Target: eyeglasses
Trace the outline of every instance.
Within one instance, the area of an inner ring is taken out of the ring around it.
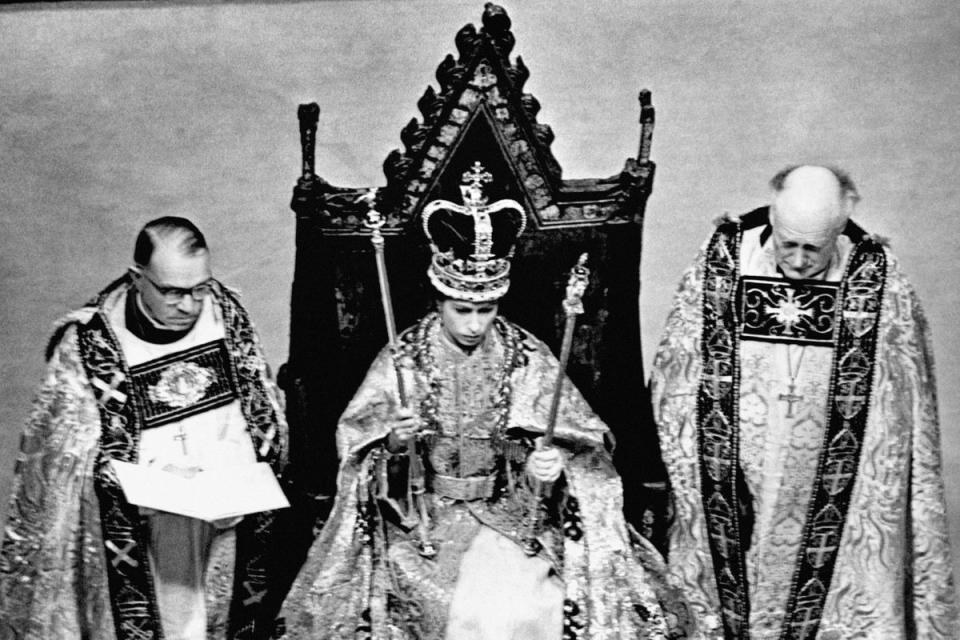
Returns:
[[[212,288],[212,278],[190,288],[185,288],[169,286],[162,286],[157,283],[148,276],[145,271],[134,271],[147,280],[164,299],[164,301],[170,304],[179,303],[185,296],[189,296],[196,301],[202,301],[206,295],[210,293]]]

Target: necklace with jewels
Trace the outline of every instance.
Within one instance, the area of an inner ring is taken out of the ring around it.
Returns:
[[[417,369],[425,373],[428,391],[420,404],[420,413],[427,423],[427,429],[441,433],[438,414],[439,407],[440,377],[431,337],[436,326],[440,321],[439,314],[431,313],[423,319],[417,328],[401,337],[401,350],[413,358]],[[497,417],[493,438],[498,444],[506,429],[511,402],[511,389],[510,380],[513,370],[523,364],[523,355],[520,347],[522,339],[519,332],[514,326],[498,317],[494,322],[493,330],[498,332],[503,339],[504,355],[494,403],[495,413]]]
[[[787,355],[787,367],[790,380],[788,386],[788,392],[779,394],[778,399],[787,403],[787,409],[786,418],[795,418],[794,409],[794,405],[804,399],[804,396],[795,393],[796,387],[796,380],[799,374],[806,347],[801,345],[800,351],[795,370],[791,362],[791,344],[786,345]]]

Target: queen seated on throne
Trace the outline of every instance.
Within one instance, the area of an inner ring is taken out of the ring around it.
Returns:
[[[340,462],[336,501],[326,524],[315,541],[281,611],[287,638],[436,638],[543,639],[602,637],[659,638],[697,637],[695,625],[680,594],[665,581],[660,554],[625,522],[622,512],[622,483],[611,462],[612,437],[543,342],[498,314],[499,301],[508,291],[515,243],[525,227],[526,211],[513,199],[487,203],[483,187],[492,178],[477,163],[462,179],[463,205],[436,199],[425,207],[421,222],[433,255],[426,274],[436,293],[435,308],[380,351],[338,423],[336,439]],[[551,446],[541,446],[550,423]],[[563,389],[554,404],[554,389]]]

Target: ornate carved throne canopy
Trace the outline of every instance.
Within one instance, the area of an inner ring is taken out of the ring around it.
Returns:
[[[435,70],[440,92],[429,85],[417,102],[422,119],[413,118],[400,132],[403,150],[395,149],[387,156],[383,166],[387,184],[378,193],[378,209],[388,214],[394,227],[416,218],[426,203],[437,198],[457,199],[459,178],[477,160],[493,174],[502,191],[489,193],[491,201],[508,196],[525,204],[536,227],[565,226],[634,219],[641,216],[653,182],[654,164],[648,160],[655,116],[648,90],[640,91],[641,129],[638,159],[628,159],[621,174],[605,179],[563,180],[561,168],[549,148],[555,136],[549,125],[538,123],[539,100],[522,90],[531,73],[518,55],[513,63],[509,57],[515,42],[509,17],[503,8],[487,2],[482,18],[483,26],[478,32],[473,24],[466,24],[455,36],[458,57],[448,54]],[[302,104],[299,115],[304,146],[304,174],[295,190],[293,208],[297,211],[320,196],[324,202],[323,218],[328,228],[355,231],[367,208],[355,199],[365,189],[336,189],[315,175],[313,152],[319,106]]]

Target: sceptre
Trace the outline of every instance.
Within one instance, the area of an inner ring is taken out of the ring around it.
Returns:
[[[572,345],[573,333],[577,316],[584,312],[582,297],[588,284],[590,271],[586,266],[587,253],[582,253],[576,265],[571,270],[566,290],[566,295],[562,304],[565,314],[565,325],[559,360],[559,367],[546,428],[542,443],[544,447],[550,446],[555,428],[563,384],[566,378],[565,373]]]
[[[565,323],[559,358],[559,365],[546,426],[541,442],[543,448],[551,446],[557,418],[563,387],[566,377],[565,372],[571,350],[576,317],[584,312],[582,298],[588,284],[590,271],[586,266],[588,254],[584,252],[571,270],[562,305],[565,313]],[[524,552],[528,555],[536,555],[542,547],[536,537],[540,522],[540,513],[542,504],[542,488],[538,480],[534,486],[534,504],[532,505],[526,533],[523,543]]]
[[[375,258],[388,339],[394,361],[400,406],[407,408],[408,402],[403,378],[396,364],[397,335],[384,252],[384,240],[381,230],[386,221],[375,207],[376,192],[372,189],[358,200],[367,202],[369,208],[364,226],[371,230],[371,243],[374,248]],[[424,470],[416,446],[416,438],[412,438],[407,441],[408,477],[407,490],[408,512],[403,518],[406,522],[416,521],[415,527],[418,539],[418,551],[422,556],[430,558],[436,555],[436,546],[429,540],[428,533],[429,515],[427,511],[424,495],[425,489]]]

